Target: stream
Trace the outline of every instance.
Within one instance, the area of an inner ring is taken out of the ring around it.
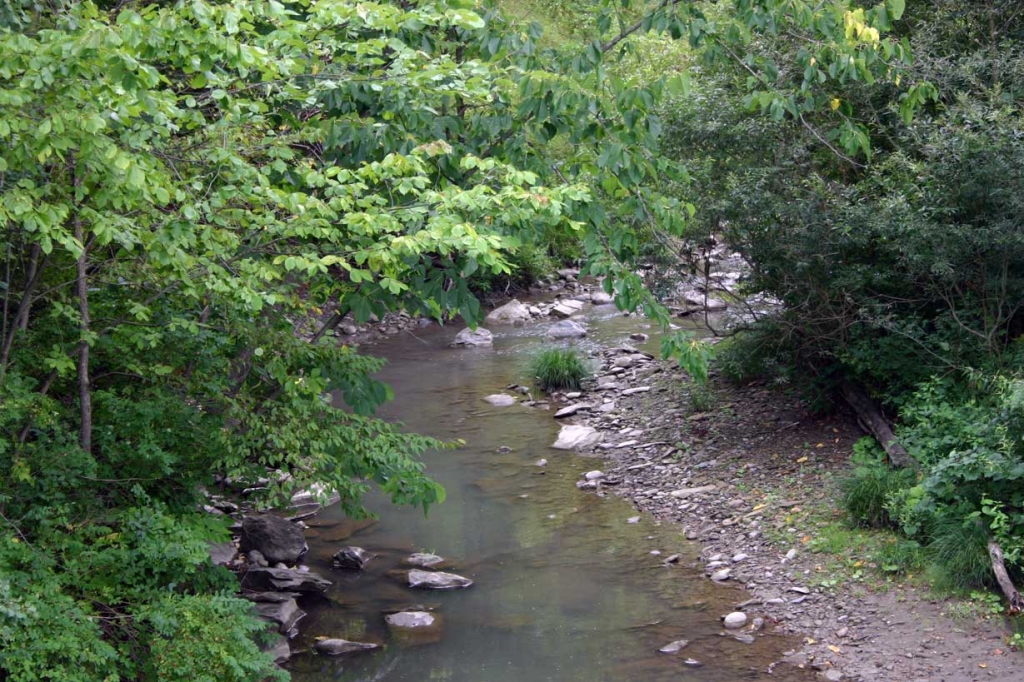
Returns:
[[[378,519],[353,522],[333,506],[310,521],[308,566],[334,582],[325,598],[303,606],[309,613],[292,648],[308,649],[318,635],[385,644],[381,651],[340,657],[300,654],[289,665],[296,682],[354,681],[569,682],[809,680],[812,673],[781,665],[771,676],[765,669],[797,642],[765,632],[750,645],[723,634],[720,618],[749,596],[739,588],[713,584],[695,567],[700,545],[684,540],[681,528],[642,517],[626,499],[576,490],[582,472],[601,468],[601,461],[551,449],[559,427],[550,410],[521,406],[493,408],[481,398],[527,380],[530,355],[544,345],[545,322],[521,327],[494,327],[494,348],[448,348],[459,327],[426,327],[363,348],[390,361],[379,377],[394,388],[396,399],[382,410],[382,416],[404,422],[407,429],[444,439],[464,438],[466,447],[423,455],[430,475],[446,487],[448,499],[425,515],[420,509],[394,507],[377,494],[366,501]],[[411,552],[435,552],[449,560],[443,568],[475,580],[469,590],[413,591],[389,576]],[[631,332],[653,333],[642,319],[624,317],[611,306],[587,306],[590,336],[577,344],[585,350],[626,341]],[[432,607],[440,617],[440,628],[414,636],[390,634],[383,613],[416,604]],[[331,569],[331,554],[351,543],[377,554],[363,572]],[[660,647],[683,638],[691,643],[678,654],[659,654]],[[665,565],[667,555],[682,554],[679,564]]]

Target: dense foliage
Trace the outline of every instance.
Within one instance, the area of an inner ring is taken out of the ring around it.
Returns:
[[[882,458],[858,463],[856,478],[846,489],[850,508],[858,522],[894,526],[934,549],[936,558],[954,572],[966,565],[986,566],[986,542],[997,539],[1009,561],[1021,565],[1024,542],[1024,504],[1019,483],[1024,471],[1024,202],[1024,150],[1022,106],[1024,99],[1024,10],[1013,1],[974,2],[910,0],[895,31],[915,57],[900,77],[915,88],[904,92],[896,84],[851,80],[835,91],[830,113],[809,114],[773,123],[751,112],[744,82],[767,73],[742,63],[707,69],[691,97],[667,108],[666,146],[689,166],[704,220],[692,226],[695,240],[718,234],[741,252],[751,267],[744,290],[768,294],[784,304],[784,312],[755,323],[722,357],[731,375],[767,375],[780,384],[802,384],[821,406],[835,398],[841,381],[865,384],[897,422],[896,435],[922,467],[917,475],[889,471]],[[802,49],[797,39],[760,39],[754,49],[767,60],[779,60]],[[866,144],[858,151],[827,130],[833,115],[855,122]],[[781,70],[774,77],[785,82],[800,81],[801,73]],[[967,582],[991,579],[991,571],[975,571]],[[905,116],[910,102],[924,106],[914,119]],[[969,561],[948,548],[974,552]]]

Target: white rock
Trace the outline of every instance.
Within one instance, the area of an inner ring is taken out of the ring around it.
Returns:
[[[626,389],[621,393],[625,396],[648,392],[650,391],[650,386],[643,386],[642,387],[638,387]]]
[[[596,305],[603,305],[612,303],[614,301],[614,297],[602,291],[595,291],[591,293],[590,298],[591,302]]]
[[[747,615],[744,613],[739,611],[730,613],[724,617],[723,622],[725,627],[729,629],[737,629],[743,627],[747,621]]]
[[[597,470],[592,470],[594,471],[587,472],[584,476],[585,479],[589,481],[599,480],[605,478],[604,472]]]
[[[453,346],[475,347],[480,346],[491,346],[493,342],[493,336],[491,332],[479,326],[476,330],[466,328],[459,332],[452,343]]]
[[[717,485],[712,484],[704,486],[677,490],[670,493],[673,498],[680,499],[684,499],[691,496],[713,491],[717,489]]]
[[[688,640],[683,639],[681,640],[677,640],[659,649],[659,652],[664,653],[671,654],[679,652],[689,644]]]
[[[589,426],[581,425],[566,425],[561,428],[556,441],[551,447],[558,449],[568,450],[587,447],[595,445],[603,440],[603,435],[594,428]]]
[[[531,319],[531,314],[528,307],[515,298],[504,305],[491,311],[486,317],[486,321],[491,324],[521,324]]]
[[[515,397],[507,394],[493,394],[484,397],[483,400],[492,405],[498,407],[505,407],[513,405],[516,403]]]
[[[724,568],[714,572],[710,577],[712,581],[718,582],[722,582],[729,579],[732,569],[728,568]]]
[[[435,623],[436,619],[434,615],[428,612],[418,611],[407,611],[386,615],[385,620],[389,626],[400,628],[416,628],[429,627]]]

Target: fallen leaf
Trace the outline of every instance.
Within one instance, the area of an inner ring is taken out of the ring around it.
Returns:
[[[805,641],[806,644],[810,645],[815,643],[815,640],[812,638],[807,638]]]
[[[819,443],[815,446],[818,448],[822,448],[824,447],[824,443]]]
[[[803,456],[803,457],[797,459],[796,462],[797,463],[803,463],[807,461],[808,461],[809,458],[807,456]]]
[[[837,646],[833,645],[828,645],[827,648],[834,653],[842,653],[841,648]]]
[[[980,663],[979,666],[981,668],[987,668],[987,664],[985,663]]]

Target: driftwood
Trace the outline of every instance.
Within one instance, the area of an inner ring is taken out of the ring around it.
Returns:
[[[999,585],[1009,603],[1009,613],[1012,615],[1020,613],[1024,607],[1024,600],[1019,592],[1015,587],[1007,572],[1004,564],[1004,560],[1001,548],[998,543],[994,541],[990,541],[988,545],[988,550],[992,563],[992,567]]]
[[[863,388],[845,380],[841,386],[841,392],[844,398],[856,413],[860,426],[874,437],[884,449],[891,464],[901,468],[917,468],[919,464],[899,443],[889,424],[878,407]]]

